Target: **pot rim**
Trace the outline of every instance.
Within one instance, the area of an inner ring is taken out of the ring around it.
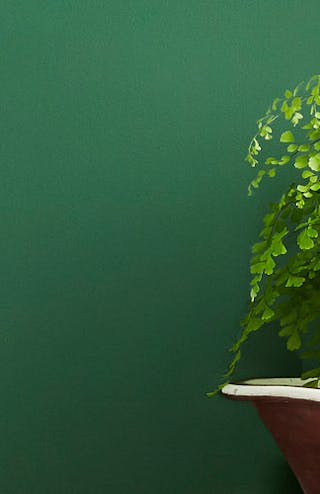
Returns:
[[[258,397],[270,397],[296,399],[320,402],[320,388],[313,388],[303,387],[310,379],[303,380],[300,378],[257,378],[228,384],[222,388],[222,393],[228,397],[241,399],[254,399]]]

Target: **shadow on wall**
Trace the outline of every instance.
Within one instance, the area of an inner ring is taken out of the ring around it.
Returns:
[[[243,347],[242,352],[242,356],[235,374],[231,379],[237,381],[251,378],[268,377],[300,377],[302,370],[301,360],[298,357],[296,352],[288,352],[286,348],[286,339],[282,339],[278,336],[279,326],[275,323],[271,323],[262,330],[256,333],[252,333],[250,337]]]

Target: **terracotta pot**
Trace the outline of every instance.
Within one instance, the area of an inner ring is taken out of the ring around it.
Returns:
[[[305,494],[320,494],[320,389],[302,387],[305,382],[297,378],[274,379],[256,379],[228,385],[223,388],[222,393],[229,398],[240,400],[250,400],[256,408],[262,420],[270,431],[295,474]]]

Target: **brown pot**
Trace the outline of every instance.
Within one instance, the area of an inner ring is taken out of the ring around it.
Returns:
[[[234,399],[251,401],[256,408],[262,420],[272,434],[278,445],[296,476],[305,494],[320,494],[320,389],[302,387],[305,382],[297,378],[273,379],[255,379],[227,385],[223,388],[222,393],[229,398]]]

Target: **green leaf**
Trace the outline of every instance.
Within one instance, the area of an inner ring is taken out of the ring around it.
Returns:
[[[276,169],[274,168],[270,169],[268,172],[268,176],[271,178],[275,177],[276,173]]]
[[[269,157],[265,160],[265,164],[278,164],[280,160],[279,160],[274,157]]]
[[[309,370],[302,373],[301,377],[302,379],[306,379],[316,377],[320,377],[320,367],[318,367]]]
[[[264,272],[265,266],[265,262],[261,261],[251,265],[251,266],[250,270],[251,274],[262,274]]]
[[[286,130],[288,131],[283,132],[280,137],[280,142],[288,143],[289,142],[294,142],[294,137],[291,131],[290,130]]]
[[[252,303],[255,299],[260,290],[260,288],[258,284],[254,284],[256,285],[253,285],[250,291],[250,297]]]
[[[287,253],[287,250],[281,239],[277,239],[272,242],[272,253],[275,257],[276,256],[282,255]]]
[[[258,140],[255,138],[254,137],[252,146],[255,151],[258,152],[261,150],[261,147]]]
[[[248,154],[246,157],[246,161],[248,161],[252,167],[255,167],[258,163],[258,161],[257,160],[253,158],[251,154]]]
[[[292,335],[293,331],[295,330],[295,326],[289,325],[280,330],[278,333],[280,337],[283,337]]]
[[[290,156],[288,155],[284,155],[283,157],[282,155],[280,162],[279,160],[278,165],[282,166],[283,165],[284,165],[290,161]]]
[[[246,329],[248,332],[249,333],[256,331],[263,325],[263,321],[259,318],[255,317],[251,317],[246,327]]]
[[[295,161],[294,166],[299,169],[306,167],[308,163],[308,157],[305,155],[300,155],[296,157]]]
[[[288,287],[298,287],[302,286],[306,278],[298,276],[294,275],[289,275],[285,286]]]
[[[312,176],[315,176],[314,173],[309,170],[304,170],[306,171],[302,172],[302,178],[306,179]]]
[[[290,120],[294,114],[295,112],[294,108],[290,107],[284,112],[285,114],[285,118],[288,120]]]
[[[272,110],[276,111],[275,110],[277,109],[277,105],[280,100],[280,98],[275,98],[272,104]]]
[[[263,321],[267,321],[271,319],[275,314],[275,313],[271,308],[267,306],[261,316],[261,318]]]
[[[255,187],[253,188],[258,188],[263,176],[267,173],[266,172],[265,170],[260,170],[257,175],[256,178],[251,181],[250,186]]]
[[[265,215],[263,219],[263,224],[264,222],[265,226],[271,226],[272,223],[275,217],[275,213],[271,212],[273,213],[269,213]]]
[[[308,144],[302,144],[298,146],[298,151],[305,152],[309,151],[310,147],[310,145]]]
[[[262,275],[260,274],[256,276],[251,280],[250,285],[252,286],[259,283],[261,281],[262,277]]]
[[[297,239],[297,243],[301,250],[308,250],[314,247],[314,241],[309,237],[307,228],[298,235]]]
[[[301,192],[305,192],[308,191],[309,188],[308,185],[298,185],[297,188],[297,190]]]
[[[238,350],[235,356],[231,362],[229,366],[229,368],[228,372],[224,374],[224,377],[228,377],[229,376],[233,373],[237,363],[240,359],[241,355],[241,351],[239,350]]]
[[[285,98],[289,98],[292,97],[292,92],[288,89],[287,89],[284,94]]]
[[[266,241],[262,241],[262,242],[255,243],[252,248],[252,253],[256,254],[257,253],[263,250],[267,246],[267,242]]]
[[[207,397],[210,398],[216,396],[228,383],[229,385],[229,381],[228,381],[219,385],[214,391],[208,392],[206,394]]]
[[[275,266],[275,264],[274,259],[273,261],[271,254],[267,259],[265,264],[265,268],[264,270],[265,274],[270,275],[272,274]]]
[[[320,188],[320,183],[318,182],[314,183],[314,184],[310,186],[310,189],[314,191],[318,191]]]
[[[311,238],[317,238],[318,236],[318,231],[311,227],[308,227],[307,231],[307,235]]]
[[[293,99],[291,104],[293,109],[296,111],[299,111],[300,110],[302,105],[301,101],[301,97],[298,96]]]
[[[308,135],[309,140],[312,141],[320,138],[320,133],[318,129],[314,129],[316,130],[311,131]]]
[[[304,200],[300,198],[300,200],[297,200],[296,205],[299,209],[302,209],[304,207],[305,203],[305,201]]]
[[[295,331],[289,338],[286,345],[288,350],[292,351],[297,350],[301,347],[301,339],[299,334],[298,331]]]
[[[291,121],[294,126],[294,127],[298,125],[299,121],[300,120],[304,117],[303,116],[301,113],[297,112],[295,112],[293,116]]]
[[[320,153],[317,153],[317,154],[309,158],[308,162],[308,166],[313,170],[315,171],[319,171],[320,169]]]
[[[319,261],[315,263],[314,267],[313,265],[313,270],[316,271],[320,270],[320,258]]]
[[[315,380],[309,381],[303,384],[303,387],[312,388],[318,388],[319,386],[319,379],[313,379]]]

